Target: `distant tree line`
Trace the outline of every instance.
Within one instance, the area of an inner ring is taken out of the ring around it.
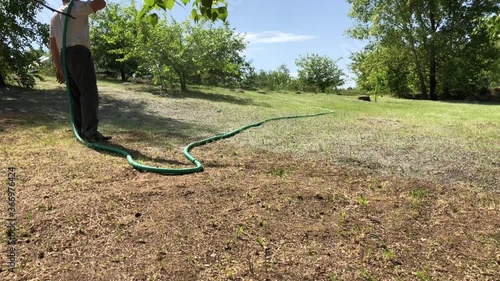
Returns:
[[[362,51],[352,54],[351,70],[356,74],[357,87],[376,95],[390,94],[401,97],[418,97],[432,100],[463,97],[487,91],[488,87],[500,85],[500,5],[498,0],[414,0],[410,1],[396,0],[389,1],[375,0],[347,0],[352,6],[349,16],[355,20],[355,24],[348,32],[351,37],[367,41],[367,46]],[[343,85],[345,75],[332,58],[315,54],[300,55],[296,61],[297,75],[292,75],[285,64],[272,71],[256,70],[243,54],[247,46],[244,36],[238,33],[226,21],[228,1],[193,0],[192,21],[178,22],[166,16],[158,16],[154,8],[171,9],[178,3],[186,6],[190,1],[159,0],[153,1],[147,0],[140,11],[133,2],[128,6],[109,4],[106,9],[94,16],[91,21],[92,52],[98,69],[115,72],[125,82],[132,77],[151,76],[154,83],[164,88],[178,87],[185,91],[188,84],[197,84],[254,89],[327,92],[333,92]],[[3,35],[0,39],[0,86],[7,80],[28,87],[34,87],[36,74],[31,71],[42,51],[34,50],[30,43],[37,42],[41,47],[47,44],[48,26],[36,22],[35,17],[41,6],[29,0],[21,7],[22,1],[2,1],[0,5],[0,29]]]
[[[357,86],[376,94],[389,93],[398,96],[411,96],[417,94],[423,98],[432,100],[454,98],[462,98],[467,95],[485,92],[489,87],[500,85],[500,2],[496,0],[477,1],[473,0],[394,0],[390,1],[380,0],[347,0],[352,6],[349,16],[356,21],[356,25],[348,31],[351,37],[369,42],[365,49],[352,55],[352,69],[357,76]]]

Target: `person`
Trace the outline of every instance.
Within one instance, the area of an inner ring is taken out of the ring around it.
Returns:
[[[66,50],[68,77],[69,86],[72,99],[71,107],[74,114],[74,120],[75,126],[80,136],[85,140],[92,142],[102,142],[110,140],[111,137],[102,135],[98,130],[98,113],[99,99],[96,75],[94,64],[90,50],[89,27],[89,15],[90,15],[106,7],[106,0],[100,0],[84,1],[74,0],[73,6],[71,11],[66,11],[69,4],[69,0],[63,0],[63,4],[58,10],[72,15],[73,18],[68,18],[68,23],[66,37]],[[60,83],[64,83],[65,79],[61,61],[62,57],[62,46],[64,27],[65,15],[55,12],[51,17],[50,30],[50,48],[53,60],[56,70],[56,80]]]

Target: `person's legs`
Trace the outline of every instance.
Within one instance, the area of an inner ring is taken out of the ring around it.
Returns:
[[[86,47],[80,46],[68,48],[67,56],[68,58],[68,70],[75,83],[75,85],[80,94],[79,99],[80,102],[81,130],[82,137],[90,140],[97,141],[107,140],[98,131],[98,117],[97,119],[99,102],[98,91],[96,83],[96,75],[93,62],[90,51]]]
[[[82,128],[81,106],[80,97],[80,93],[73,78],[72,77],[70,73],[69,75],[69,84],[71,96],[72,97],[71,106],[73,113],[75,126],[80,136],[81,136],[82,132],[81,128]]]

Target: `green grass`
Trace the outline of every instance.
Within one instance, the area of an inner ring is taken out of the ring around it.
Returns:
[[[340,95],[333,95],[289,92],[285,93],[270,92],[266,94],[250,91],[241,92],[222,88],[190,86],[190,92],[166,91],[160,93],[157,87],[102,81],[98,81],[101,94],[101,127],[104,131],[124,137],[120,141],[137,148],[147,147],[148,154],[166,150],[179,150],[189,142],[230,131],[245,125],[272,117],[322,112],[326,109],[335,110],[334,114],[318,117],[271,122],[238,135],[226,141],[234,145],[287,153],[300,157],[313,158],[385,173],[452,182],[462,182],[489,188],[500,186],[500,105],[487,105],[459,103],[407,100],[381,96],[377,102],[358,102],[356,92],[350,91]],[[63,87],[48,80],[38,84],[37,89],[51,93],[56,92],[55,87],[63,96]],[[36,130],[51,130],[55,127],[63,132],[68,125],[66,120],[58,119],[47,127],[43,124]],[[40,140],[42,146],[53,144],[60,141],[52,136]],[[37,108],[47,102],[47,111],[52,109],[51,98],[37,103]],[[61,116],[66,115],[65,97],[61,96]],[[53,115],[44,117],[50,119]]]
[[[331,115],[314,118],[276,122],[236,137],[231,141],[244,146],[253,146],[280,152],[288,152],[309,157],[321,158],[341,163],[398,174],[450,181],[460,181],[492,188],[499,185],[492,175],[500,176],[499,160],[500,150],[500,105],[486,105],[427,101],[405,100],[388,97],[379,98],[378,102],[367,103],[358,101],[356,96],[313,94],[277,93],[260,94],[255,92],[235,93],[228,90],[202,88],[202,90],[227,95],[247,98],[258,104],[266,104],[268,107],[221,105],[224,119],[216,121],[221,127],[234,128],[243,124],[274,116],[320,112],[325,108],[336,111]]]

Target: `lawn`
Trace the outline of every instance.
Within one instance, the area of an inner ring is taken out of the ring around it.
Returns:
[[[359,102],[356,95],[330,95],[306,93],[267,93],[192,86],[190,92],[163,91],[151,86],[100,81],[100,128],[104,133],[113,135],[113,146],[127,149],[142,164],[167,167],[189,167],[182,154],[183,147],[189,143],[271,117],[322,112],[330,108],[334,113],[318,117],[277,121],[241,133],[232,138],[194,149],[191,153],[205,165],[205,173],[181,176],[165,176],[134,171],[122,157],[88,149],[73,138],[69,129],[66,99],[63,89],[49,78],[32,90],[13,88],[0,90],[0,167],[7,182],[7,167],[16,167],[16,273],[8,272],[7,221],[2,232],[0,279],[45,280],[500,280],[500,105],[403,100],[384,97],[375,102]],[[1,196],[3,217],[7,217],[8,195],[6,190]]]

